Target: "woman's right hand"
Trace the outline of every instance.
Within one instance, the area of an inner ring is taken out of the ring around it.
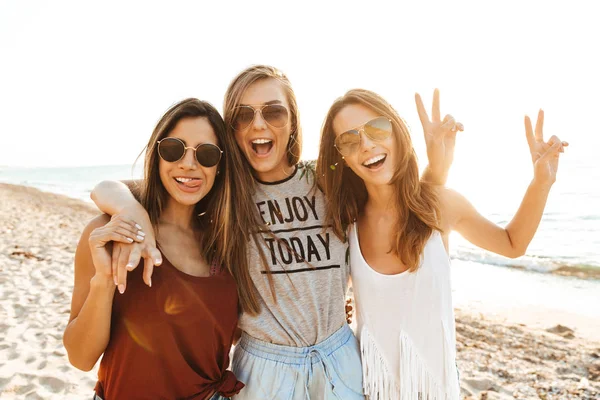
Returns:
[[[111,257],[111,252],[107,245],[109,242],[130,244],[136,242],[140,242],[144,240],[144,234],[136,225],[133,221],[121,217],[113,218],[105,225],[95,229],[91,232],[88,241],[94,266],[96,270],[96,275],[103,278],[112,279],[113,275]]]
[[[426,146],[429,165],[427,169],[427,180],[435,184],[441,185],[445,185],[449,171],[453,161],[456,138],[457,131],[464,131],[464,126],[451,115],[447,115],[441,120],[439,90],[435,88],[433,96],[431,120],[424,106],[420,95],[416,92],[415,99],[418,113],[423,129]]]

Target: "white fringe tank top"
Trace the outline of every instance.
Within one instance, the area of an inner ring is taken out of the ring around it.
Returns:
[[[369,266],[361,253],[356,224],[350,228],[349,237],[352,282],[356,303],[358,336],[360,341],[363,371],[364,392],[372,400],[450,400],[459,399],[458,371],[456,365],[456,343],[455,322],[451,294],[450,263],[440,233],[435,231],[427,241],[417,271],[390,275],[379,274]]]

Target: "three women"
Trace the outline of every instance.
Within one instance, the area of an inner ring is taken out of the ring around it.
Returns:
[[[448,259],[445,247],[448,230],[455,228],[468,235],[483,228],[483,238],[475,243],[497,251],[509,250],[500,230],[477,214],[463,198],[453,192],[421,181],[407,128],[390,106],[375,94],[355,90],[334,104],[325,122],[316,174],[312,164],[299,162],[302,138],[295,95],[286,76],[269,66],[253,66],[242,72],[232,81],[225,96],[224,115],[227,138],[234,138],[243,155],[236,207],[231,209],[239,227],[244,227],[241,237],[231,234],[227,240],[237,239],[249,244],[247,267],[244,260],[232,270],[245,308],[238,322],[243,333],[233,356],[232,371],[247,386],[235,397],[241,399],[364,398],[362,380],[364,368],[365,390],[372,398],[414,398],[426,395],[430,398],[455,398],[459,395],[454,357],[454,322],[450,295]],[[452,157],[454,133],[462,128],[451,116],[441,120],[437,111],[430,122],[416,99],[426,136],[431,164],[426,181],[444,182]],[[139,204],[126,186],[116,182],[105,182],[94,191],[93,198],[103,211],[126,215],[125,219],[137,221],[146,232],[152,231],[146,209]],[[142,244],[121,245],[112,262],[118,284],[124,281],[125,262],[136,266],[141,254],[149,257],[154,237],[149,233]],[[344,319],[344,302],[351,262],[361,329],[362,366],[359,345]],[[547,184],[534,184],[525,212],[541,213]],[[516,224],[519,250],[528,243],[538,224],[524,223],[520,217]],[[551,155],[543,155],[538,165],[547,165],[557,148],[553,147]],[[399,282],[385,279],[388,274],[411,277]],[[372,314],[369,324],[363,321],[367,312]],[[380,355],[392,351],[390,361]],[[149,271],[143,276],[149,284]]]

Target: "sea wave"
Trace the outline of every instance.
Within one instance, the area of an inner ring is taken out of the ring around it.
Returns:
[[[493,253],[481,251],[477,249],[462,248],[452,252],[451,258],[454,259],[504,267],[514,268],[542,273],[549,273],[568,276],[573,276],[581,278],[589,278],[600,279],[600,263],[593,260],[586,260],[579,258],[564,256],[566,257],[552,257],[527,255],[514,259],[507,258]]]

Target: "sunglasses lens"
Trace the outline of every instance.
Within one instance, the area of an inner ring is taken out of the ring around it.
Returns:
[[[392,132],[392,125],[390,121],[385,117],[379,117],[367,122],[364,126],[364,130],[366,135],[371,139],[376,141],[380,141],[384,140],[388,138]]]
[[[184,144],[178,140],[173,138],[166,138],[161,140],[158,146],[158,151],[161,158],[168,162],[175,162],[182,158],[185,150]]]
[[[270,125],[276,128],[280,128],[286,126],[288,122],[288,111],[284,106],[280,105],[266,105],[262,110],[262,115],[265,121]]]
[[[335,144],[338,149],[342,155],[349,155],[353,153],[357,149],[360,144],[360,136],[357,130],[352,130],[343,133],[335,138]]]
[[[207,167],[212,167],[216,166],[219,162],[221,157],[221,150],[217,146],[210,144],[202,144],[197,148],[196,153],[196,157],[198,161],[202,166]]]
[[[254,108],[244,106],[237,109],[237,114],[233,122],[233,128],[237,130],[242,130],[248,127],[252,122],[254,118]]]

